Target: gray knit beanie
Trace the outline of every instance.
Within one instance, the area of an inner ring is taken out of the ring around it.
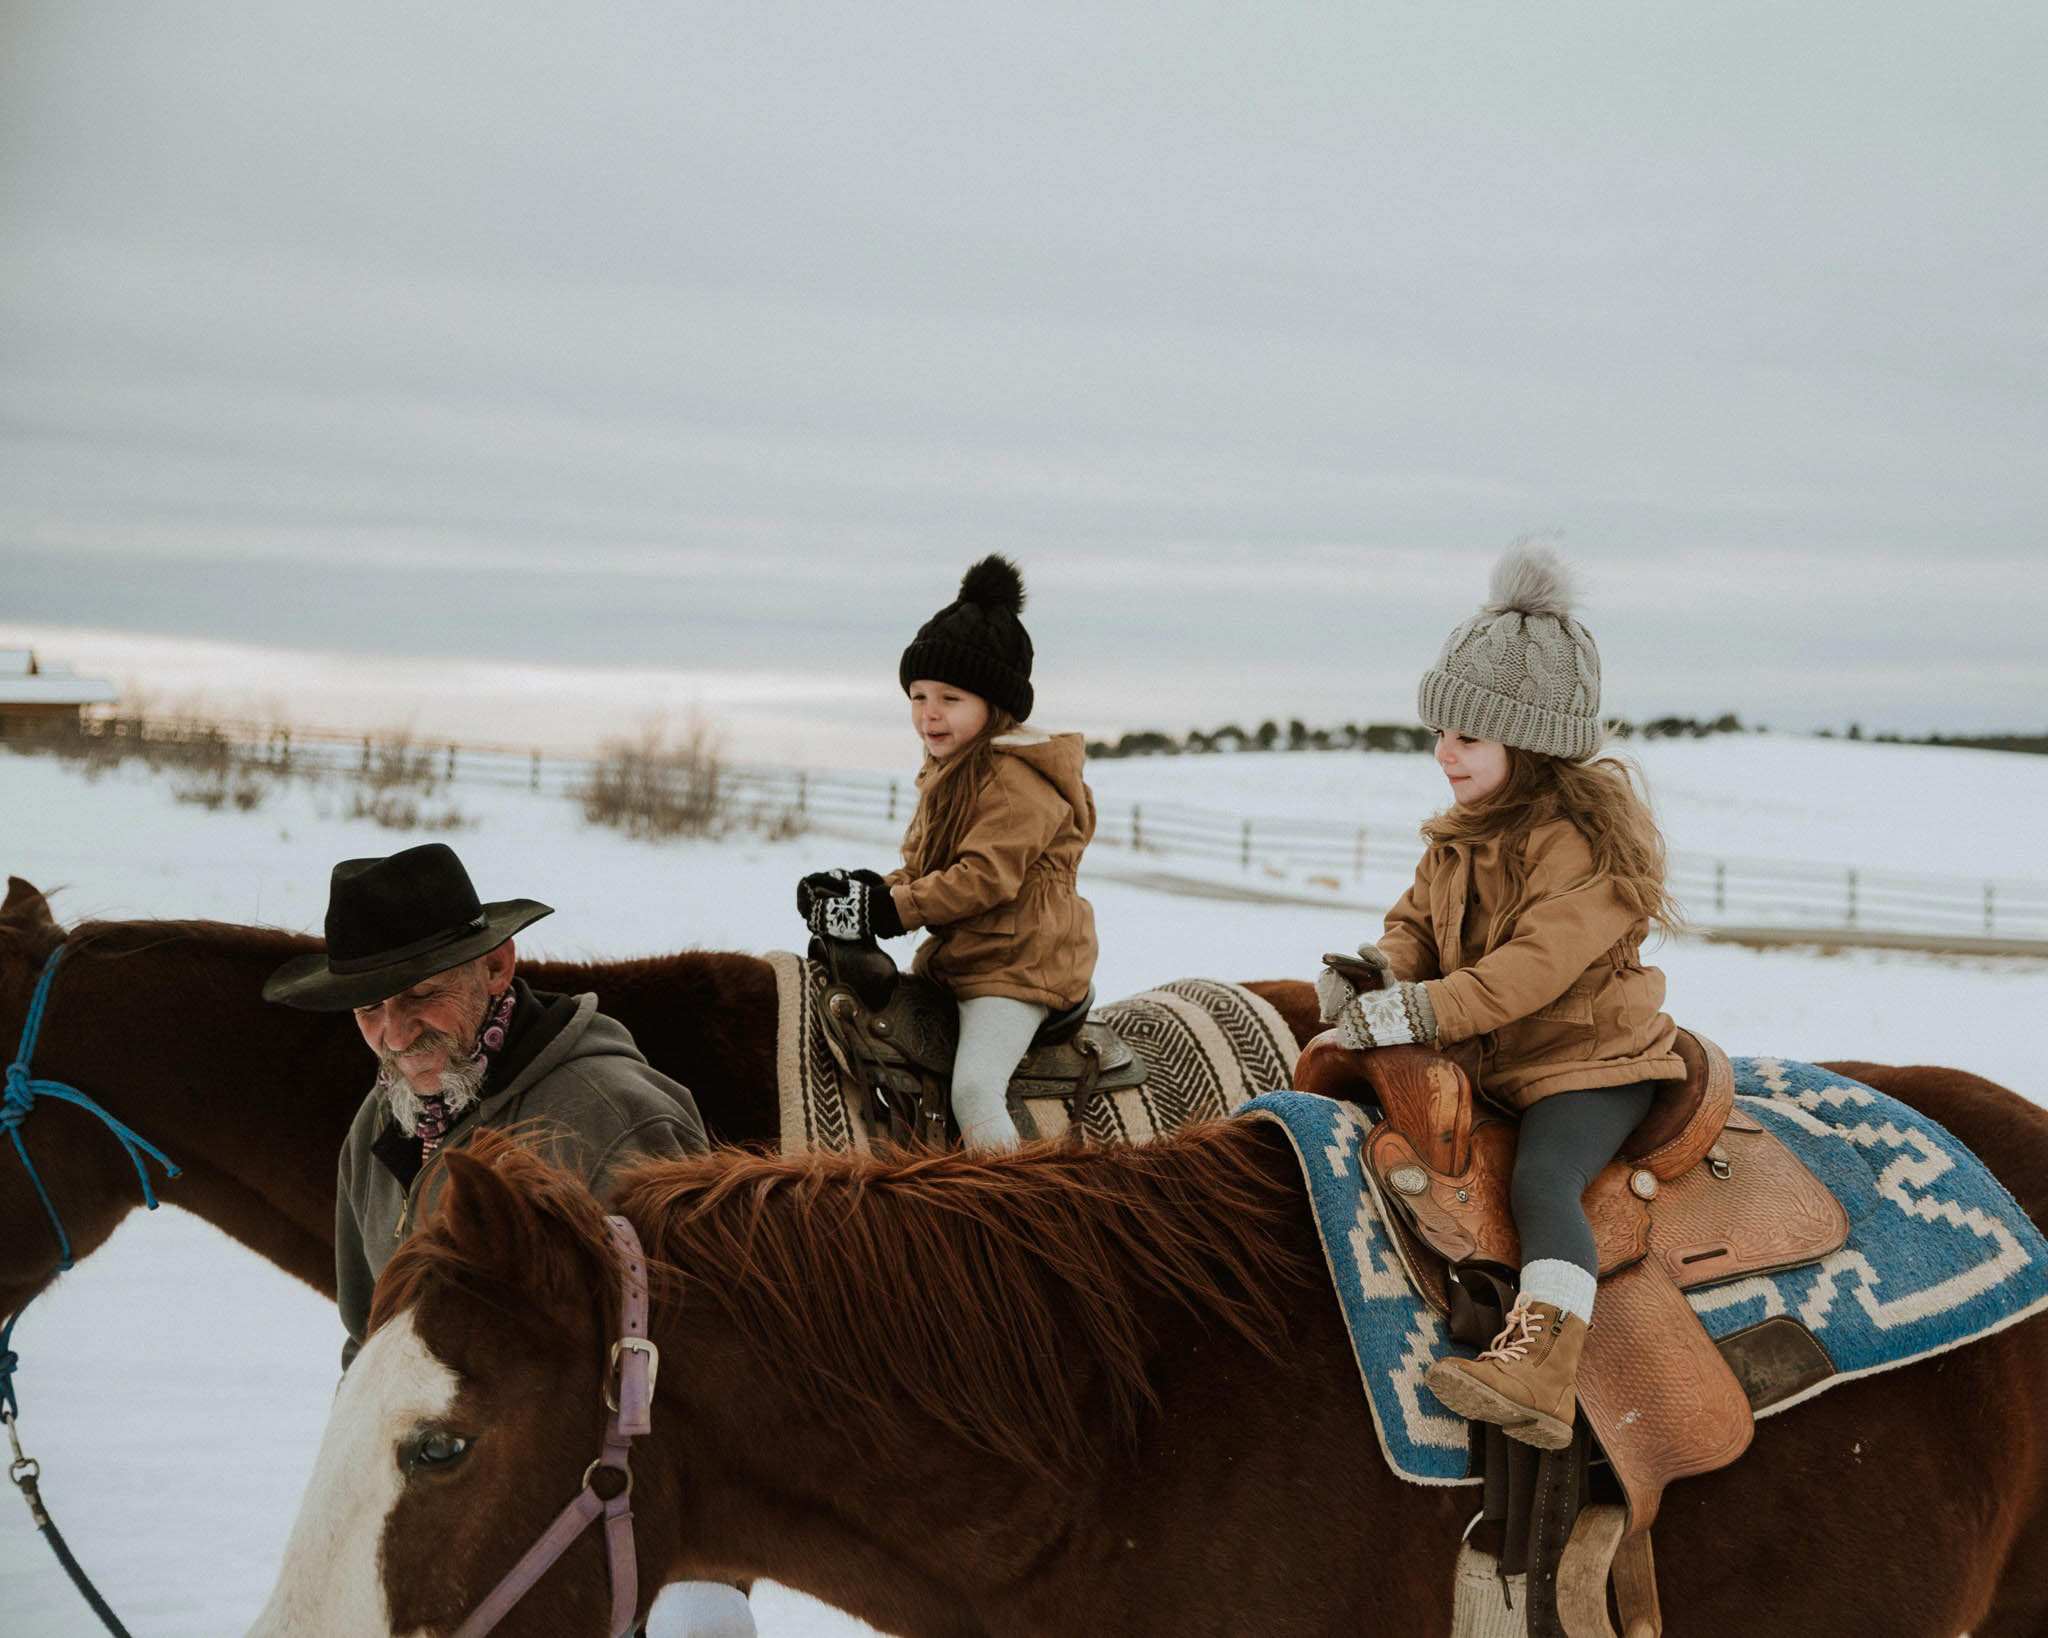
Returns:
[[[1599,658],[1591,635],[1569,612],[1575,598],[1569,575],[1552,546],[1523,539],[1511,546],[1493,569],[1488,603],[1451,633],[1435,665],[1423,675],[1417,696],[1423,724],[1577,762],[1595,755],[1602,741]]]

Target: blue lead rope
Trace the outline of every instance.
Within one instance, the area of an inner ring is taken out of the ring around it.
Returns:
[[[19,1130],[40,1096],[70,1102],[98,1117],[125,1149],[136,1169],[146,1206],[153,1211],[158,1203],[142,1157],[146,1154],[163,1167],[168,1179],[181,1172],[161,1151],[76,1088],[60,1082],[30,1078],[30,1065],[55,973],[66,945],[60,942],[47,959],[32,996],[16,1057],[5,1071],[4,1096],[0,1096],[0,1128],[7,1132],[56,1232],[60,1250],[60,1273],[74,1266],[70,1242],[56,1208],[25,1147]],[[19,1361],[11,1346],[11,1337],[27,1303],[0,1324],[0,1415],[14,1454],[7,1474],[22,1492],[37,1530],[43,1534],[70,1579],[113,1638],[130,1637],[77,1561],[43,1503],[38,1486],[40,1464],[23,1453],[16,1429],[19,1411],[12,1380]]]
[[[5,1071],[4,1096],[0,1096],[0,1130],[6,1130],[40,1198],[59,1241],[61,1272],[74,1266],[69,1239],[57,1211],[25,1147],[20,1131],[38,1096],[70,1102],[99,1118],[124,1148],[135,1167],[147,1209],[155,1210],[158,1202],[144,1163],[145,1154],[164,1168],[167,1178],[176,1178],[181,1172],[162,1152],[78,1089],[57,1081],[30,1078],[30,1067],[46,1004],[65,945],[60,943],[45,962],[30,1003],[17,1055]]]

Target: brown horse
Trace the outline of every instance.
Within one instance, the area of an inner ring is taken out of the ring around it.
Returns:
[[[1143,1148],[1083,1152],[1038,1146],[1011,1158],[770,1158],[730,1152],[638,1170],[617,1199],[656,1266],[651,1336],[662,1351],[651,1429],[632,1455],[641,1612],[667,1579],[768,1576],[899,1633],[1439,1634],[1449,1630],[1453,1559],[1474,1492],[1407,1485],[1382,1460],[1287,1143],[1265,1125],[1214,1123]],[[448,1634],[573,1494],[600,1441],[606,1348],[618,1327],[618,1263],[596,1204],[534,1156],[500,1140],[452,1160],[444,1209],[397,1253],[379,1289],[371,1339],[344,1383],[261,1635]],[[2048,1630],[2048,1318],[2036,1318],[1964,1349],[1837,1388],[1763,1424],[1740,1463],[1670,1490],[1658,1534],[1660,1583],[1669,1634],[2015,1638]],[[1917,1102],[1971,1142],[2038,1218],[2048,1211],[2048,1113],[1972,1076],[1909,1071]],[[601,1635],[609,1606],[602,1552],[585,1536],[496,1630],[505,1635]]]
[[[11,877],[0,924],[0,1065],[13,1055],[38,972],[52,950],[66,944],[34,1059],[33,1074],[77,1087],[167,1153],[184,1173],[161,1196],[209,1221],[319,1291],[332,1297],[335,1165],[345,1131],[370,1083],[370,1059],[348,1015],[306,1013],[262,1002],[261,981],[284,960],[318,946],[314,939],[277,930],[198,921],[87,922],[65,935],[39,891]],[[521,972],[541,989],[597,992],[657,1068],[691,1089],[715,1143],[773,1145],[780,1134],[774,1070],[775,990],[767,961],[737,952],[686,951],[674,955],[587,965],[522,961]],[[20,1131],[80,1259],[101,1244],[143,1199],[132,1163],[95,1118],[65,1102],[41,1099]],[[0,1146],[0,1317],[18,1310],[58,1270],[59,1243],[32,1185],[9,1146]],[[1304,1040],[1318,1028],[1311,986],[1291,981],[1255,985]]]

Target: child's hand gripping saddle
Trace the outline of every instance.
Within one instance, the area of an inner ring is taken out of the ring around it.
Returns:
[[[1600,1285],[1577,1383],[1581,1409],[1625,1490],[1632,1533],[1648,1528],[1669,1479],[1726,1465],[1746,1448],[1753,1428],[1751,1406],[1790,1396],[1828,1367],[1773,1338],[1767,1364],[1736,1374],[1681,1295],[1689,1287],[1803,1264],[1840,1249],[1849,1231],[1843,1207],[1782,1144],[1735,1108],[1733,1067],[1718,1046],[1681,1029],[1677,1043],[1688,1077],[1661,1084],[1649,1115],[1583,1197],[1598,1249]],[[1475,1111],[1470,1081],[1456,1062],[1432,1050],[1410,1046],[1351,1052],[1330,1032],[1309,1043],[1298,1061],[1294,1085],[1300,1090],[1346,1099],[1383,1115],[1364,1143],[1368,1175],[1417,1290],[1442,1313],[1466,1299],[1459,1273],[1484,1270],[1511,1286],[1521,1258],[1508,1197],[1519,1127],[1511,1120]]]
[[[826,1043],[841,1074],[859,1089],[862,1111],[872,1134],[900,1143],[944,1144],[958,1138],[951,1121],[949,1090],[959,1031],[957,1004],[944,987],[917,975],[900,973],[891,957],[874,943],[813,937],[808,954],[824,977],[820,1006]],[[1059,1099],[1065,1106],[1069,1130],[1078,1138],[1093,1097],[1141,1085],[1146,1079],[1145,1065],[1107,1024],[1087,1021],[1095,1000],[1092,987],[1081,1003],[1044,1021],[1012,1076],[1007,1103],[1021,1135],[1031,1139],[1042,1132],[1028,1100]]]

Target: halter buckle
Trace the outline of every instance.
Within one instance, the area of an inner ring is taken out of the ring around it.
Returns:
[[[621,1408],[612,1385],[619,1377],[622,1351],[630,1350],[639,1352],[648,1357],[647,1389],[651,1400],[658,1373],[660,1359],[658,1347],[648,1338],[628,1336],[615,1341],[610,1351],[607,1379],[604,1391],[604,1401],[608,1410],[617,1414]]]

